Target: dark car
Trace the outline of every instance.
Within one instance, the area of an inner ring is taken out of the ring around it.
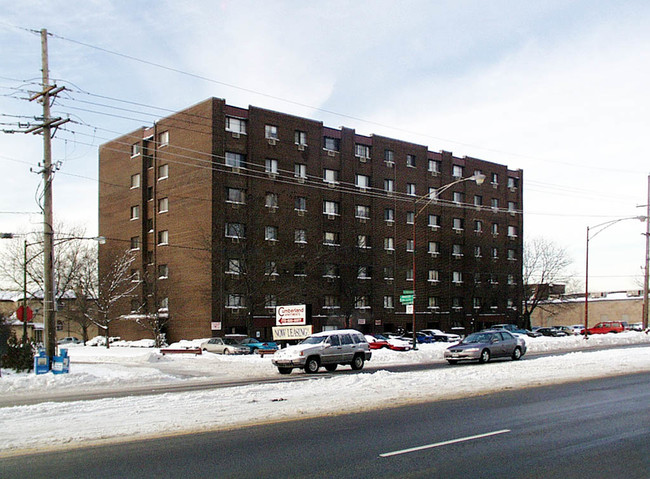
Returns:
[[[514,336],[514,335],[504,330],[489,330],[470,334],[459,343],[447,348],[444,353],[444,358],[451,364],[455,364],[460,361],[471,360],[477,360],[481,363],[487,363],[491,358],[508,357],[518,361],[526,352],[526,344],[523,338]]]
[[[503,329],[508,331],[512,333],[526,335],[532,337],[538,337],[542,335],[536,331],[532,331],[522,328],[520,328],[514,324],[497,324],[487,329],[496,329],[500,330]]]
[[[553,337],[563,337],[569,335],[564,331],[560,330],[553,327],[540,327],[535,329],[536,332],[540,333],[544,336]]]

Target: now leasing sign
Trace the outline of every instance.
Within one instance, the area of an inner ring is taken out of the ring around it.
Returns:
[[[276,306],[276,326],[299,326],[306,325],[307,319],[307,305],[290,305],[286,306]]]
[[[293,340],[304,339],[312,334],[312,325],[306,325],[304,326],[294,326],[274,327],[272,328],[273,336],[273,341],[288,340]]]

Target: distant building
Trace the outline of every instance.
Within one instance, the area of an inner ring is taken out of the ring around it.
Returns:
[[[623,321],[633,323],[642,321],[643,299],[643,291],[618,291],[616,292],[609,292],[591,293],[588,300],[589,312],[588,318],[590,327],[601,321]],[[547,326],[584,324],[585,314],[585,300],[584,293],[564,295],[559,298],[542,302],[533,312],[531,319],[532,326]]]
[[[363,136],[348,128],[332,129],[317,121],[254,107],[246,109],[227,105],[224,100],[212,98],[157,122],[154,126],[132,132],[100,146],[99,234],[108,239],[100,248],[100,274],[106,274],[112,258],[129,248],[138,254],[134,270],[142,283],[137,293],[117,306],[116,315],[160,314],[165,320],[168,341],[240,332],[270,338],[277,305],[309,304],[314,330],[350,326],[370,333],[412,328],[412,315],[399,300],[415,289],[416,328],[480,328],[494,322],[514,322],[519,316],[522,297],[523,171],[470,157],[458,158],[447,152],[432,152],[425,146],[376,135]],[[131,339],[147,336],[132,320],[111,323],[111,334]],[[476,174],[485,175],[484,184],[461,180],[432,201],[435,190]]]

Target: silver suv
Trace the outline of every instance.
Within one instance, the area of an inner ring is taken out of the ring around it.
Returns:
[[[278,351],[273,355],[272,362],[278,369],[281,374],[290,374],[294,368],[302,368],[308,373],[316,373],[321,366],[325,367],[327,371],[334,371],[339,364],[351,366],[353,370],[361,370],[367,360],[372,359],[369,345],[363,334],[355,330],[336,330],[313,334],[296,345],[287,347]]]

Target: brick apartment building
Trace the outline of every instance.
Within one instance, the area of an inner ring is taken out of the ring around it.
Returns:
[[[143,283],[130,300],[117,305],[116,315],[157,311],[168,318],[166,329],[168,341],[220,335],[236,332],[270,338],[277,305],[309,304],[315,332],[328,327],[353,327],[369,333],[412,328],[413,316],[399,300],[405,291],[415,290],[416,328],[464,328],[469,331],[496,322],[518,320],[522,295],[523,171],[469,157],[458,158],[447,152],[431,152],[424,146],[376,135],[362,136],[347,128],[330,128],[317,121],[254,107],[245,109],[227,105],[224,100],[213,98],[100,146],[99,234],[108,239],[100,248],[100,274],[105,273],[112,258],[129,248],[137,252],[134,267]],[[145,337],[147,333],[130,320],[111,324],[111,334],[129,338]],[[476,175],[485,175],[485,182],[459,181],[434,199],[429,194],[456,181]]]

